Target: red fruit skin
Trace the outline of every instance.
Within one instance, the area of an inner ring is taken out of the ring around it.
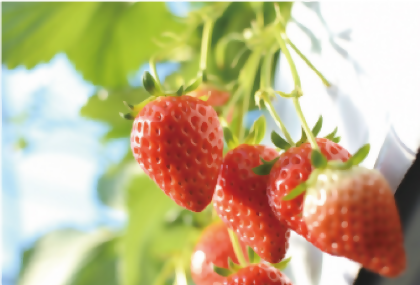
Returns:
[[[224,285],[293,285],[287,276],[282,273],[277,269],[268,265],[264,264],[254,264],[239,270],[236,274],[230,275],[225,282]]]
[[[189,210],[196,212],[202,211],[211,201],[217,181],[217,176],[222,162],[223,142],[223,133],[216,112],[209,104],[201,100],[188,96],[178,97],[160,97],[143,108],[135,119],[131,134],[131,147],[135,158],[145,173],[149,175],[165,193],[179,205]]]
[[[403,242],[403,236],[398,211],[389,185],[383,176],[378,171],[359,167],[355,167],[348,170],[324,170],[314,185],[308,188],[304,204],[303,215],[309,231],[317,247],[323,251],[333,255],[346,257],[360,263],[366,268],[372,271],[388,277],[394,277],[402,273],[406,267],[406,257]]]
[[[191,273],[193,281],[197,285],[210,285],[221,284],[225,281],[226,277],[221,276],[213,271],[212,264],[213,264],[219,267],[228,268],[228,257],[230,257],[232,261],[238,264],[238,261],[233,249],[229,236],[227,228],[222,221],[208,226],[203,232],[194,250],[191,261]],[[247,261],[245,245],[241,243],[242,250]]]
[[[220,90],[210,85],[204,85],[193,91],[188,94],[190,96],[198,98],[204,96],[209,96],[207,100],[207,103],[212,106],[221,106],[223,105],[229,100],[230,94],[229,92]]]
[[[227,153],[222,164],[215,193],[213,199],[215,208],[218,214],[228,227],[235,231],[240,239],[247,245],[251,247],[263,259],[271,263],[276,263],[282,260],[289,245],[288,241],[290,232],[286,224],[277,219],[272,212],[269,206],[266,192],[268,179],[268,175],[264,176],[257,175],[252,172],[252,168],[261,165],[260,157],[266,160],[271,160],[278,156],[277,150],[259,145],[252,145],[242,144]]]
[[[306,226],[302,221],[303,194],[289,201],[282,200],[289,192],[302,182],[306,181],[314,168],[311,163],[311,155],[312,149],[310,143],[305,143],[298,147],[293,147],[281,154],[279,159],[275,164],[270,172],[268,189],[267,193],[270,206],[277,217],[282,220],[286,220],[290,228],[310,241]],[[325,138],[318,138],[316,139],[322,153],[326,156],[328,160],[336,160],[347,161],[350,156],[349,152],[339,145]]]

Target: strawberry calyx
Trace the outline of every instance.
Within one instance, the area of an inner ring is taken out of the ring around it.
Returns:
[[[301,183],[292,190],[285,196],[282,198],[285,202],[293,199],[305,192],[308,187],[316,183],[320,174],[322,174],[322,170],[326,169],[339,170],[347,170],[358,166],[367,156],[370,150],[370,144],[365,144],[352,156],[345,162],[337,161],[339,160],[328,161],[326,157],[318,150],[312,150],[311,157],[311,163],[315,168],[309,177],[306,181]]]
[[[258,255],[251,247],[247,246],[247,251],[249,263],[243,265],[237,264],[229,257],[228,258],[228,268],[219,267],[213,264],[212,263],[213,271],[216,273],[221,276],[226,277],[236,273],[241,269],[245,268],[251,264],[257,264],[261,263],[261,259]],[[274,264],[265,262],[264,260],[264,263],[268,264],[273,267],[279,270],[284,270],[287,266],[289,263],[292,257],[288,257],[279,262]]]
[[[269,175],[273,166],[277,162],[280,157],[280,156],[275,158],[272,160],[268,161],[264,160],[261,156],[260,158],[262,165],[257,166],[252,169],[253,172],[258,175]]]

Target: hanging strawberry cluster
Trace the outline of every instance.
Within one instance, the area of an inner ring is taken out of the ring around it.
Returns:
[[[225,90],[217,88],[218,82],[206,71],[207,57],[213,25],[223,9],[207,14],[204,20],[200,66],[196,79],[187,86],[180,86],[177,91],[164,91],[157,75],[154,60],[151,60],[151,71],[144,74],[143,85],[152,96],[136,106],[128,105],[132,111],[123,117],[134,119],[131,135],[131,147],[135,158],[147,175],[177,204],[191,211],[200,212],[212,203],[214,210],[222,221],[204,231],[192,257],[191,273],[197,285],[218,283],[229,284],[292,284],[280,271],[290,259],[285,259],[291,229],[301,235],[321,250],[333,255],[346,257],[360,263],[369,270],[391,278],[401,274],[407,265],[399,216],[389,185],[379,172],[358,166],[369,153],[369,145],[365,145],[353,155],[338,144],[337,129],[322,139],[317,137],[322,127],[322,116],[312,129],[307,125],[298,100],[303,94],[299,76],[288,48],[292,48],[329,87],[328,82],[287,37],[284,22],[278,5],[274,4],[276,15],[275,21],[265,26],[257,5],[257,21],[241,35],[235,35],[221,40],[216,52],[219,63],[223,62],[223,50],[230,40],[242,41],[251,52],[236,82]],[[273,131],[271,138],[275,148],[259,144],[265,134],[266,123],[263,116],[256,120],[247,134],[243,126],[243,116],[248,110],[254,79],[261,63],[260,89],[254,95],[256,106],[266,107],[284,137]],[[302,125],[302,136],[298,142],[293,141],[270,101],[278,95],[292,100]],[[272,90],[273,56],[280,49],[289,63],[295,87],[291,93]],[[240,126],[235,133],[229,128],[235,123]],[[232,117],[239,118],[232,123]]]

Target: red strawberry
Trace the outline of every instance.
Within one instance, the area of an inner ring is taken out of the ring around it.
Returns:
[[[307,189],[304,203],[303,216],[309,231],[316,244],[321,250],[334,255],[346,257],[360,263],[368,269],[388,277],[394,277],[400,274],[406,267],[406,261],[401,226],[398,211],[396,207],[393,195],[385,178],[377,171],[359,167],[354,167],[348,170],[333,170],[329,169],[320,171],[316,182]]]
[[[227,225],[236,232],[241,240],[255,250],[259,256],[269,262],[276,263],[283,259],[289,244],[288,243],[290,232],[286,224],[278,220],[273,214],[269,206],[266,192],[268,180],[268,176],[261,176],[253,173],[252,168],[261,165],[260,157],[266,160],[271,160],[279,155],[274,149],[259,145],[252,145],[242,144],[227,153],[222,164],[213,200],[215,208],[218,214]]]
[[[307,180],[313,169],[311,162],[311,155],[312,149],[310,143],[305,143],[298,147],[292,147],[282,154],[271,170],[268,188],[268,195],[269,203],[273,211],[279,219],[286,220],[290,228],[308,239],[306,227],[302,220],[303,194],[289,201],[282,200],[288,193],[302,182]],[[326,156],[328,160],[336,160],[347,161],[350,156],[349,152],[339,145],[327,139],[321,138],[316,139],[322,153]]]
[[[238,261],[234,252],[229,236],[227,228],[222,222],[218,222],[205,229],[196,246],[193,253],[191,263],[191,272],[193,281],[197,285],[207,285],[222,284],[226,278],[217,274],[213,270],[212,264],[224,268],[228,268],[228,257],[230,257],[233,262],[238,263]],[[241,244],[246,259],[245,246]]]
[[[254,264],[239,270],[237,273],[229,276],[223,284],[226,285],[281,285],[292,285],[292,283],[287,276],[283,274],[277,269],[268,265],[264,264]]]
[[[131,137],[131,146],[134,156],[144,171],[158,184],[161,189],[179,205],[189,210],[196,212],[202,211],[211,201],[217,181],[217,177],[222,160],[223,142],[223,133],[216,112],[209,104],[199,99],[188,96],[178,97],[159,97],[154,101],[146,105],[140,112],[134,122]]]
[[[204,96],[209,96],[207,100],[207,103],[212,106],[221,106],[223,105],[229,100],[230,94],[229,92],[221,90],[213,86],[209,85],[202,85],[197,89],[189,93],[188,95],[191,96],[198,98]]]

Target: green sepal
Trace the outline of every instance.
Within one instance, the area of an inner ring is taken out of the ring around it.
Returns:
[[[323,118],[321,114],[318,120],[312,130],[312,132],[315,138],[318,135],[322,127],[323,122]]]
[[[284,150],[288,150],[291,146],[290,144],[277,133],[274,131],[272,131],[271,136],[271,140],[275,146],[279,148]]]
[[[287,201],[291,200],[295,198],[306,191],[307,188],[307,184],[304,182],[297,186],[292,190],[285,196],[282,199],[282,200]]]
[[[327,165],[328,161],[326,157],[318,150],[313,149],[311,155],[311,164],[316,168],[321,169],[325,169]]]
[[[184,87],[182,84],[179,89],[176,91],[176,95],[179,96],[183,95],[184,93]]]
[[[134,106],[125,101],[123,101],[123,103],[128,109],[133,110],[134,110]]]
[[[231,131],[229,128],[230,127],[225,126],[223,129],[224,138],[226,142],[229,149],[233,149],[237,147],[239,144],[239,142],[237,138]]]
[[[325,138],[330,140],[334,139],[335,136],[337,132],[338,128],[337,127],[332,131],[334,132],[332,132],[323,138]]]
[[[219,275],[225,277],[227,277],[233,273],[232,270],[216,266],[217,265],[212,264],[213,271]]]
[[[247,251],[249,262],[252,264],[258,263],[260,262],[260,258],[256,252],[255,254],[255,251],[249,246],[247,246]]]
[[[370,148],[370,144],[366,144],[363,146],[351,157],[349,159],[346,163],[346,164],[353,165],[357,165],[361,163],[367,156],[369,154]]]
[[[339,136],[338,137],[334,137],[334,138],[330,140],[335,143],[339,143],[341,141],[341,137]]]
[[[228,263],[229,269],[233,272],[234,272],[242,268],[239,264],[237,264],[234,262],[233,261],[229,256],[228,259]]]
[[[247,137],[245,138],[244,143],[249,144],[259,144],[262,140],[264,137],[266,129],[266,121],[264,116],[260,116],[253,124]]]
[[[305,132],[303,128],[301,130],[302,135],[301,133],[301,137],[300,140],[296,143],[296,147],[298,147],[307,141],[307,137]]]
[[[201,72],[200,72],[196,79],[185,89],[184,93],[186,93],[186,94],[192,91],[193,91],[198,88],[201,84],[203,80],[203,76]]]
[[[134,117],[133,113],[129,112],[131,113],[127,113],[125,114],[120,112],[119,115],[124,119],[129,120],[133,120],[135,119],[135,115]]]
[[[271,266],[272,266],[279,270],[284,270],[287,266],[291,260],[291,257],[287,257],[289,258],[284,259],[278,263],[274,264],[271,264]]]
[[[147,71],[145,71],[143,75],[143,87],[152,95],[154,95],[158,93],[158,91],[156,87],[157,85],[156,81],[152,75]]]
[[[270,161],[266,161],[262,158],[260,158],[263,164],[253,168],[252,170],[255,174],[260,175],[266,175],[270,174],[272,168],[277,161],[280,157],[278,157]]]

